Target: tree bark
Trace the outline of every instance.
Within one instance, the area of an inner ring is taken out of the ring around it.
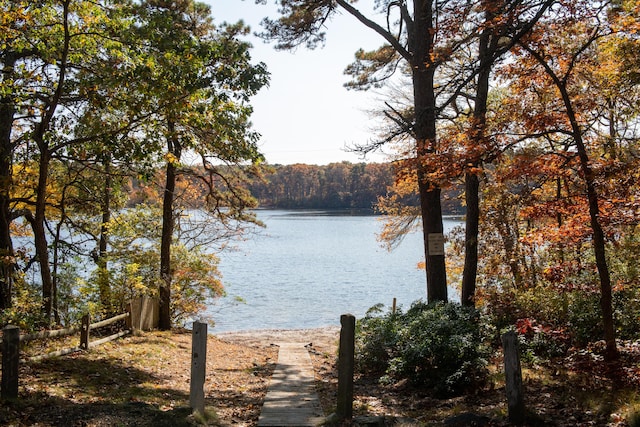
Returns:
[[[465,174],[465,197],[467,210],[465,220],[465,253],[461,291],[461,305],[475,307],[476,276],[477,278],[478,257],[479,221],[480,217],[479,196],[479,179],[477,174],[468,170]]]
[[[610,361],[618,358],[615,329],[613,314],[612,288],[610,274],[606,257],[606,246],[604,233],[599,220],[599,199],[596,187],[594,174],[590,166],[588,154],[572,108],[568,104],[567,108],[574,131],[574,137],[583,175],[586,187],[593,241],[592,241],[600,283],[600,289],[601,293],[600,302],[603,320],[604,338],[606,343],[605,360]],[[568,93],[561,89],[564,98],[568,100]]]
[[[112,182],[110,167],[111,165],[109,155],[105,154],[103,159],[103,163],[105,170],[105,180],[103,190],[102,201],[101,205],[102,215],[99,244],[97,262],[100,300],[104,310],[110,315],[113,310],[113,302],[111,299],[107,258],[108,242],[108,225],[111,219],[111,188]]]
[[[474,105],[471,134],[471,155],[467,162],[468,166],[465,172],[465,197],[467,209],[465,221],[465,254],[462,283],[461,303],[466,306],[475,306],[475,297],[478,262],[478,252],[480,209],[480,183],[477,170],[481,165],[481,155],[485,146],[486,124],[486,117],[493,49],[490,45],[492,28],[488,25],[483,31],[479,39],[478,53],[480,61]],[[483,2],[485,9],[485,22],[489,23],[493,19],[493,15],[490,11],[491,6]]]
[[[166,173],[166,181],[163,199],[163,218],[161,242],[160,259],[161,286],[159,290],[160,303],[159,316],[159,329],[163,330],[167,330],[171,329],[171,313],[170,309],[172,273],[171,270],[171,247],[174,225],[173,204],[176,181],[177,169],[175,161],[169,160],[167,164]],[[169,121],[168,126],[168,152],[175,156],[175,159],[179,160],[181,156],[181,144],[175,136],[174,122]]]
[[[66,189],[62,189],[60,203],[60,217],[56,225],[52,245],[52,254],[53,258],[51,267],[52,271],[51,275],[52,279],[52,306],[55,325],[61,323],[58,307],[59,307],[58,292],[57,292],[59,280],[58,270],[60,261],[60,248],[62,227],[66,219],[66,199],[65,195]]]
[[[32,225],[34,236],[36,255],[40,267],[42,286],[42,310],[45,317],[45,324],[50,322],[53,309],[53,298],[54,288],[49,261],[48,245],[45,227],[46,211],[47,180],[50,161],[50,153],[42,141],[36,141],[40,147],[39,172],[34,219]]]
[[[5,111],[6,107],[4,103],[0,103],[0,110],[0,149],[0,310],[11,307],[12,303],[13,284],[15,271],[15,265],[13,249],[13,243],[11,239],[11,210],[10,203],[11,177],[11,167],[13,155],[13,147],[10,141],[12,114]],[[8,129],[5,129],[5,125],[8,125]]]
[[[434,86],[435,65],[432,60],[434,26],[432,4],[430,0],[415,0],[414,5],[415,26],[410,43],[414,48],[412,68],[415,114],[415,129],[418,183],[421,206],[427,285],[427,299],[429,303],[448,300],[447,289],[447,281],[444,255],[439,253],[433,254],[429,253],[429,235],[443,234],[443,227],[441,203],[441,190],[437,184],[431,180],[430,176],[429,156],[436,152],[436,100]]]
[[[0,310],[12,307],[12,291],[15,271],[14,254],[10,229],[11,218],[10,203],[10,191],[12,183],[12,170],[14,146],[11,140],[12,125],[15,113],[14,99],[10,96],[3,96],[0,100]],[[7,53],[3,59],[3,79],[10,80],[10,74],[12,74],[15,63],[14,55]]]

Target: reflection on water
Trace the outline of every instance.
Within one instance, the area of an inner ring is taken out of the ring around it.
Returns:
[[[228,296],[215,302],[207,313],[216,321],[215,332],[254,329],[281,329],[310,328],[339,324],[340,315],[348,312],[361,318],[371,306],[381,302],[390,308],[394,297],[405,307],[426,295],[425,272],[416,267],[423,258],[423,246],[420,234],[409,235],[395,251],[389,252],[377,242],[376,235],[381,229],[381,218],[361,211],[353,215],[345,215],[344,211],[258,211],[258,216],[268,227],[261,233],[240,244],[238,250],[222,252],[220,267]],[[446,231],[460,222],[455,220],[446,220]],[[241,304],[234,303],[234,297],[241,297],[245,302]],[[450,297],[456,292],[450,289]]]

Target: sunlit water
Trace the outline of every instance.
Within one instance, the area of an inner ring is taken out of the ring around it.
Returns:
[[[258,213],[259,217],[268,226],[260,234],[240,243],[236,251],[226,251],[221,254],[220,268],[228,296],[213,303],[207,313],[215,322],[214,332],[260,329],[286,329],[309,328],[338,325],[341,314],[350,313],[359,318],[371,307],[379,302],[390,308],[395,296],[398,304],[407,307],[414,301],[426,297],[426,285],[425,272],[416,267],[423,258],[423,244],[419,233],[407,236],[400,246],[390,253],[375,239],[382,226],[379,216],[330,215],[324,212],[265,210]],[[445,220],[445,232],[460,222],[453,220]],[[456,291],[449,289],[451,299],[457,298]],[[244,303],[234,303],[234,297],[242,298]]]

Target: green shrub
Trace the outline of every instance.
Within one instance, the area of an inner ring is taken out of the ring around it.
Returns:
[[[577,291],[573,291],[570,296],[568,328],[573,339],[573,345],[579,347],[584,347],[589,343],[603,339],[603,328],[599,294],[595,292]]]
[[[510,327],[515,327],[523,337],[521,341],[524,350],[541,357],[563,356],[570,347],[584,347],[590,343],[603,339],[603,328],[599,292],[588,288],[562,289],[551,286],[538,286],[519,289],[497,287],[481,289],[479,301],[482,307],[483,319],[493,331],[500,331]],[[613,297],[614,319],[618,338],[632,340],[640,338],[640,290],[636,286],[628,285],[623,288],[614,290]],[[491,337],[493,345],[499,346],[499,335],[495,334]],[[523,324],[530,322],[532,327],[523,331]]]
[[[356,369],[362,372],[375,373],[380,374],[386,372],[389,362],[394,356],[398,338],[398,321],[399,315],[391,312],[383,315],[383,304],[377,304],[368,310],[365,317],[357,322],[356,327],[356,338],[355,336],[356,348],[355,359]]]
[[[549,324],[540,324],[534,319],[524,318],[526,319],[519,319],[516,323],[516,330],[518,334],[520,347],[524,355],[526,355],[525,360],[533,361],[537,357],[541,357],[550,358],[564,356],[571,346],[571,338],[564,328],[560,327],[555,327]]]
[[[476,311],[456,304],[439,303],[428,305],[422,302],[415,302],[406,314],[399,312],[374,317],[371,312],[359,322],[357,344],[357,352],[359,360],[359,368],[371,371],[384,372],[387,378],[398,380],[407,379],[414,385],[428,387],[439,397],[459,394],[483,384],[487,379],[486,354],[482,345],[479,329],[479,319]]]
[[[626,340],[635,340],[640,338],[640,289],[636,286],[629,285],[623,289],[617,290],[613,292],[613,303],[615,324],[618,338]]]
[[[45,320],[42,311],[42,300],[39,295],[40,290],[37,286],[30,284],[21,278],[14,283],[12,306],[0,311],[0,327],[2,328],[10,324],[19,327],[22,333],[28,333],[36,330],[44,324]]]
[[[535,286],[518,289],[510,287],[493,287],[481,289],[479,293],[479,301],[488,320],[498,331],[515,326],[518,320],[529,318],[545,324],[560,325],[565,325],[568,317],[568,308],[570,292],[560,291],[551,287]]]

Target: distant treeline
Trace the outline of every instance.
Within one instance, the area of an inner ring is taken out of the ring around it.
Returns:
[[[250,193],[259,201],[261,207],[287,209],[374,209],[379,197],[385,196],[394,183],[393,167],[391,163],[359,163],[341,162],[321,166],[304,164],[278,165],[272,167],[272,171],[266,174],[266,181],[253,181],[249,186]],[[445,198],[446,211],[450,214],[459,214],[464,210],[453,189]],[[411,205],[418,205],[418,195],[405,201]]]
[[[262,207],[290,209],[348,209],[373,209],[378,197],[386,194],[387,190],[393,183],[393,173],[391,164],[373,164],[341,162],[321,166],[304,164],[282,165],[276,165],[271,172],[266,175],[266,182],[253,182],[250,187],[251,194],[257,199]]]
[[[341,162],[321,166],[302,164],[268,166],[262,178],[249,178],[247,182],[236,184],[246,188],[262,208],[283,209],[360,209],[375,210],[379,197],[386,197],[393,189],[395,176],[392,163],[359,163]],[[208,175],[203,169],[197,168],[188,173],[180,174],[177,182],[176,195],[186,204],[195,208],[202,208],[208,189],[200,177]],[[133,179],[130,183],[128,206],[151,202],[160,203],[161,199],[160,187]],[[459,197],[461,190],[460,186],[454,186],[450,189],[443,191],[443,213],[451,215],[463,214],[464,210]],[[409,206],[419,206],[419,198],[416,194],[404,198],[402,202]],[[163,170],[158,170],[154,182],[163,183],[165,179]],[[214,179],[218,191],[224,191],[224,180]],[[228,173],[223,166],[218,172]]]

